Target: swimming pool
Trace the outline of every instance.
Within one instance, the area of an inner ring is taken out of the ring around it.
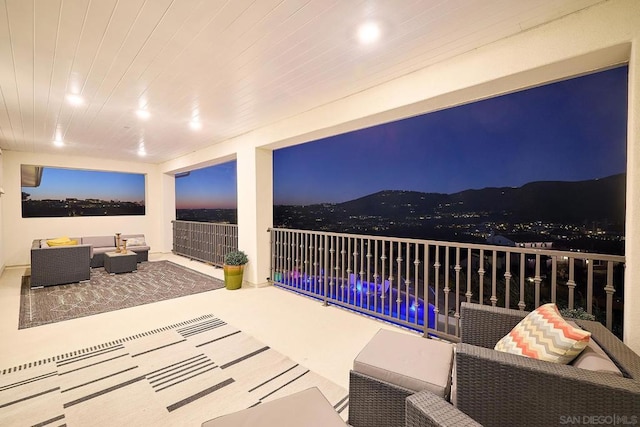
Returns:
[[[273,281],[275,285],[325,301],[325,287],[327,301],[337,303],[346,308],[374,317],[419,331],[424,330],[425,314],[425,300],[415,295],[415,290],[409,290],[404,281],[400,278],[400,290],[397,283],[392,284],[389,280],[370,282],[360,279],[356,274],[351,274],[347,277],[326,277],[322,270],[318,276],[308,275],[295,270],[287,272],[274,272]],[[430,329],[435,327],[435,308],[431,303],[427,303],[427,325]],[[433,291],[429,286],[428,292],[433,295]]]

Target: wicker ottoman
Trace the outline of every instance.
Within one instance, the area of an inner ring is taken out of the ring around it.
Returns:
[[[301,427],[343,427],[347,425],[324,396],[317,387],[313,387],[297,393],[230,414],[204,422],[201,427]]]
[[[104,255],[104,267],[106,271],[112,274],[121,273],[132,272],[137,270],[137,254],[131,251],[124,252],[126,253],[106,252]]]
[[[349,402],[349,423],[355,427],[405,427],[405,398],[425,389],[445,399],[449,398],[451,383],[451,374],[454,349],[452,344],[387,330],[381,329],[360,352],[354,361],[353,368],[350,373]]]

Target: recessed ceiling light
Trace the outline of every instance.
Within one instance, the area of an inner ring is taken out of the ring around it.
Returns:
[[[147,154],[145,149],[143,148],[145,147],[142,147],[138,149],[138,155],[142,157],[146,156],[146,154]]]
[[[149,111],[145,109],[138,109],[136,112],[137,116],[142,119],[148,119],[150,116],[151,115]]]
[[[363,44],[368,44],[372,43],[376,41],[380,38],[381,32],[380,26],[374,22],[368,22],[361,25],[358,30],[357,34],[359,41]]]
[[[189,124],[191,129],[194,130],[200,130],[202,127],[202,122],[201,122],[198,120],[191,120]]]
[[[84,99],[80,95],[74,94],[67,94],[66,97],[67,101],[72,105],[77,106],[84,104]]]
[[[58,147],[62,147],[64,145],[62,133],[62,129],[60,125],[57,125],[56,128],[55,136],[53,142],[54,145]]]

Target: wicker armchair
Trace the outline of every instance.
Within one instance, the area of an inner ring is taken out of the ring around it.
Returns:
[[[464,303],[461,307],[461,343],[456,345],[456,386],[457,407],[428,391],[415,392],[351,371],[350,375],[350,400],[370,402],[350,410],[350,423],[355,426],[400,426],[415,427],[438,426],[549,426],[575,423],[576,419],[597,422],[610,419],[600,417],[618,417],[614,422],[631,424],[640,419],[640,357],[631,350],[600,323],[575,319],[576,323],[592,333],[592,337],[622,371],[624,378],[608,373],[595,372],[568,365],[561,365],[492,350],[497,341],[509,332],[528,312]],[[384,407],[385,419],[379,417],[380,412],[370,409]]]
[[[621,370],[625,377],[583,369],[568,365],[561,365],[492,350],[498,340],[508,333],[528,312],[463,303],[461,309],[461,342],[457,346],[456,356],[457,408],[485,426],[525,425],[546,426],[568,423],[578,418],[593,416],[625,417],[629,420],[640,415],[640,357],[625,345],[599,322],[575,320],[582,328],[591,332],[593,338]]]
[[[30,286],[34,287],[49,286],[84,281],[90,279],[90,269],[91,249],[91,245],[86,245],[64,246],[41,248],[39,240],[34,240],[32,244],[31,253],[31,273]]]

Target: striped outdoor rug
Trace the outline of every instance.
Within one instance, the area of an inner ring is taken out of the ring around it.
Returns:
[[[208,419],[246,408],[314,386],[318,387],[345,420],[348,412],[348,396],[346,390],[295,362],[213,315],[206,315],[95,346],[18,366],[0,370],[0,425],[7,426],[106,426],[121,425],[144,426],[198,426]]]

